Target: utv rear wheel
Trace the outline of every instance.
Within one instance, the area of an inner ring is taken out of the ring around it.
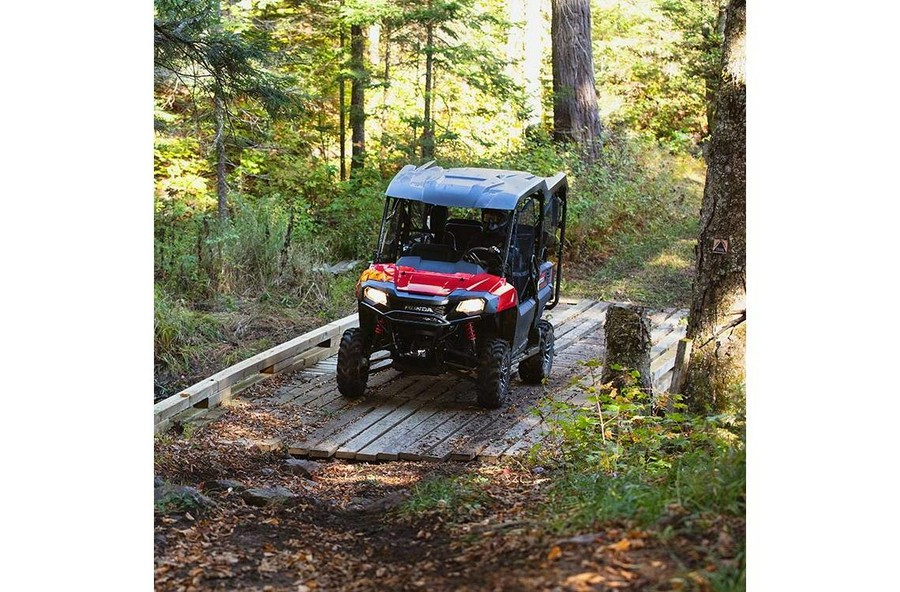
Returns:
[[[337,366],[337,383],[339,392],[344,396],[350,398],[358,398],[364,394],[368,377],[369,363],[364,336],[359,328],[353,328],[344,332],[339,346]]]
[[[531,384],[540,384],[544,379],[549,377],[552,369],[553,359],[555,354],[554,341],[554,329],[551,323],[545,320],[540,320],[537,327],[539,342],[539,349],[538,353],[520,363],[518,369],[520,377],[524,382]]]
[[[495,338],[487,341],[481,348],[479,357],[477,401],[482,408],[496,409],[502,406],[506,397],[509,387],[511,371],[511,358],[508,344],[504,340]]]

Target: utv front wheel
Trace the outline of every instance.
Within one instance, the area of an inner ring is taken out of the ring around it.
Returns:
[[[504,340],[495,338],[487,341],[481,349],[479,358],[477,399],[480,406],[484,408],[496,409],[502,406],[506,397],[509,387],[511,371],[511,358],[508,344]]]
[[[337,383],[339,392],[344,396],[350,398],[358,398],[364,394],[368,377],[369,363],[364,336],[358,327],[345,331],[340,342],[337,365]]]
[[[545,378],[549,378],[552,369],[553,359],[555,354],[554,341],[554,329],[551,323],[545,320],[540,320],[537,327],[539,339],[539,349],[538,353],[520,363],[518,369],[520,377],[524,382],[531,384],[540,384]]]

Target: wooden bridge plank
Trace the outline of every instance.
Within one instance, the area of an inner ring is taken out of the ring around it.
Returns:
[[[657,355],[664,351],[683,336],[687,327],[681,324],[681,320],[687,316],[687,311],[676,311],[661,324],[653,330],[651,339],[653,346],[651,349],[651,356]]]
[[[459,404],[459,399],[466,396],[473,387],[471,382],[463,379],[453,378],[449,388],[437,397],[424,405],[402,421],[396,428],[360,450],[360,454],[365,458],[370,458],[374,455],[377,460],[399,460],[401,450],[448,419],[452,415],[454,406]]]
[[[236,393],[238,389],[232,387],[243,383],[258,373],[269,373],[275,364],[306,350],[315,345],[329,340],[329,346],[334,345],[331,341],[345,329],[358,324],[357,314],[353,314],[306,333],[251,357],[227,368],[154,405],[154,417],[155,431],[160,431],[163,421],[180,412],[205,400],[211,400],[208,406],[212,406]]]
[[[332,456],[337,449],[348,440],[365,429],[368,425],[407,400],[427,388],[428,383],[418,381],[413,377],[404,377],[385,388],[354,402],[334,419],[311,434],[306,439],[308,443],[305,447],[309,456],[324,458]],[[340,405],[347,405],[346,400],[334,400]]]
[[[455,433],[478,414],[485,413],[498,413],[498,410],[485,410],[478,407],[474,400],[474,393],[470,395],[464,391],[453,400],[443,402],[444,407],[417,427],[411,437],[409,444],[399,446],[398,457],[403,460],[445,460],[445,457],[436,457],[428,454],[432,448]],[[463,385],[470,389],[474,389],[473,384]]]
[[[370,445],[377,445],[377,440],[393,429],[403,431],[398,426],[420,409],[453,388],[457,380],[442,380],[436,381],[426,380],[426,389],[413,398],[395,408],[341,446],[335,453],[335,458],[354,458],[358,460],[369,461],[377,460],[377,452],[362,452],[363,449]]]
[[[580,318],[581,322],[575,327],[568,331],[564,331],[560,338],[556,338],[556,349],[561,351],[588,333],[597,329],[602,326],[605,321],[607,309],[610,303],[601,302],[601,303],[582,314]]]
[[[517,403],[516,407],[508,408],[499,413],[484,414],[474,418],[466,427],[465,431],[460,431],[435,446],[430,453],[435,457],[445,457],[451,460],[466,461],[475,459],[479,450],[490,439],[499,435],[504,429],[508,429],[508,424],[520,421],[523,416],[544,394],[528,393],[530,394]]]
[[[329,393],[334,398],[324,405],[310,406],[311,410],[324,414],[334,409],[340,409],[347,405],[347,412],[340,415],[309,433],[303,440],[289,445],[289,453],[296,456],[303,456],[308,454],[311,447],[340,430],[377,406],[384,397],[390,397],[395,393],[411,385],[416,381],[411,377],[402,377],[383,388],[384,392],[381,397],[348,400],[334,391],[338,390],[334,387]]]
[[[549,412],[549,405],[543,405],[539,408],[529,410],[504,432],[494,435],[486,441],[482,445],[475,453],[480,458],[487,461],[497,460],[502,455],[504,451],[514,445],[528,432],[540,424],[543,418],[542,414]],[[565,400],[569,393],[575,389],[564,390],[561,400]]]
[[[564,324],[570,319],[582,313],[596,302],[589,299],[579,300],[576,304],[570,306],[566,306],[562,303],[555,308],[545,313],[542,317],[551,322],[554,326],[558,326]]]
[[[336,455],[337,451],[346,443],[382,419],[403,404],[427,391],[431,383],[423,381],[417,381],[387,399],[383,399],[371,409],[364,413],[355,420],[346,425],[342,430],[334,433],[318,443],[310,451],[310,457],[328,458]],[[350,452],[336,458],[351,458],[355,457],[355,452]],[[339,418],[353,411],[352,409],[342,413]]]

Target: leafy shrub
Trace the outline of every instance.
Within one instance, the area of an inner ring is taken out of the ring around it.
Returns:
[[[646,394],[635,387],[619,391],[608,385],[598,385],[596,378],[600,363],[588,362],[591,380],[578,383],[588,396],[583,406],[552,402],[551,444],[538,452],[544,462],[556,462],[566,469],[563,478],[554,486],[552,515],[564,517],[555,525],[562,530],[586,528],[596,521],[625,518],[648,524],[658,521],[672,504],[692,512],[742,516],[745,508],[745,463],[743,418],[736,416],[697,417],[687,415],[679,395],[668,395],[669,400],[652,403]],[[672,409],[663,413],[655,404]]]
[[[206,314],[194,311],[186,307],[182,301],[174,298],[157,285],[154,292],[155,305],[154,310],[154,362],[159,370],[178,373],[188,368],[197,361],[198,348],[209,340],[221,340],[221,328],[214,318]]]

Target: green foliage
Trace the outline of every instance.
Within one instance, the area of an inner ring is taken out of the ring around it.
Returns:
[[[185,371],[194,363],[198,362],[198,355],[202,345],[210,340],[221,340],[221,331],[215,320],[206,314],[193,311],[186,307],[182,301],[175,299],[158,286],[154,290],[155,305],[154,310],[154,361],[156,366],[175,372]]]
[[[417,515],[430,512],[442,513],[452,515],[465,515],[479,510],[486,501],[486,494],[483,487],[487,482],[486,478],[477,474],[469,474],[462,476],[433,478],[417,484],[412,489],[412,495],[399,510],[401,514],[410,515]]]
[[[585,407],[555,402],[550,445],[538,453],[542,462],[553,462],[565,468],[564,477],[555,483],[548,512],[553,518],[555,528],[566,531],[590,528],[595,522],[616,519],[629,519],[646,526],[660,520],[673,505],[693,514],[743,516],[745,509],[745,481],[744,416],[697,417],[688,415],[679,395],[669,395],[667,400],[652,401],[636,387],[619,391],[595,381],[600,362],[588,363],[592,380],[579,383],[588,395]]]
[[[592,21],[597,83],[601,113],[608,123],[620,122],[673,150],[692,149],[708,135],[707,112],[716,88],[721,34],[717,31],[720,0],[622,0],[617,2],[604,2],[593,8]]]

